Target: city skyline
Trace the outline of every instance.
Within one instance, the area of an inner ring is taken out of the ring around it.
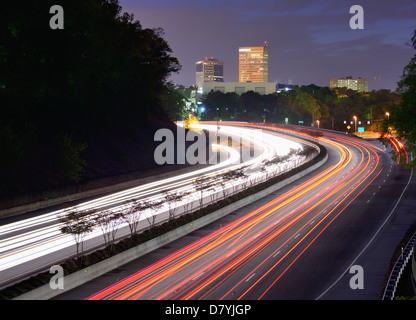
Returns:
[[[389,1],[367,1],[361,4],[364,10],[364,30],[351,30],[349,22],[353,15],[349,13],[350,7],[358,3],[350,1],[343,2],[327,0],[316,0],[291,2],[286,0],[276,1],[269,0],[257,1],[212,1],[208,2],[179,0],[172,1],[160,0],[149,1],[121,0],[120,4],[125,12],[134,13],[134,19],[140,21],[143,28],[162,28],[165,33],[164,37],[172,49],[172,55],[178,58],[182,66],[181,71],[170,78],[172,82],[186,86],[195,84],[195,62],[206,56],[214,56],[223,61],[226,66],[224,81],[238,81],[238,47],[247,46],[259,46],[268,40],[269,54],[269,82],[288,83],[290,79],[295,85],[308,85],[329,86],[330,79],[350,75],[369,79],[369,91],[375,88],[395,90],[404,67],[413,55],[413,50],[408,44],[416,25],[416,4],[410,0],[399,0],[393,3]]]

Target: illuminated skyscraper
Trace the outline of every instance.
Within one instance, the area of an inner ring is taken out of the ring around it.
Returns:
[[[239,82],[268,82],[268,49],[266,41],[265,45],[260,47],[239,47]]]
[[[224,63],[213,57],[209,58],[208,57],[201,61],[196,62],[196,86],[202,86],[203,82],[224,82]]]

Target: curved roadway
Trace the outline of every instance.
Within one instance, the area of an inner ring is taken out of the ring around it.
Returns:
[[[244,136],[243,149],[240,153],[240,147],[230,147],[226,145],[218,145],[220,152],[228,155],[219,162],[198,170],[153,182],[103,197],[82,203],[77,206],[78,210],[96,209],[99,214],[107,210],[124,210],[126,202],[131,200],[150,199],[163,202],[163,191],[171,191],[188,192],[187,196],[182,200],[192,202],[194,206],[198,205],[200,200],[193,183],[197,177],[213,177],[219,174],[243,167],[248,170],[264,160],[270,160],[278,154],[285,154],[292,148],[301,148],[300,144],[271,135],[249,134],[253,131],[258,132],[258,129],[225,127],[220,131],[230,136],[237,137],[236,141],[240,143],[239,137]],[[0,225],[0,289],[20,280],[36,274],[75,255],[75,244],[71,235],[65,235],[60,232],[57,217],[65,210],[55,210],[26,219],[14,218],[15,222]],[[157,213],[149,210],[140,216],[139,231],[150,227],[150,223],[161,223],[169,219],[168,208],[165,204]],[[87,235],[84,242],[85,251],[91,250],[102,247],[103,243],[102,231],[98,227]],[[128,226],[124,223],[117,232],[118,239],[130,234]],[[185,210],[182,203],[177,203],[178,212]],[[249,144],[254,144],[254,155],[248,156],[244,155],[253,151]],[[207,192],[205,198],[214,197]],[[154,222],[150,215],[155,215],[156,219]],[[236,189],[234,185],[228,188]]]
[[[179,241],[160,253],[156,252],[148,255],[102,280],[92,281],[88,287],[77,290],[66,297],[94,299],[248,299],[331,299],[331,289],[343,283],[334,296],[338,299],[359,292],[351,288],[348,281],[352,276],[345,273],[369,245],[385,222],[409,178],[391,160],[379,142],[372,143],[327,131],[319,140],[329,150],[329,160],[324,166],[271,196],[248,207],[225,220],[222,227],[200,230],[201,237]],[[373,285],[366,298],[375,299],[380,285],[379,280]],[[392,183],[393,173],[395,178],[400,183]]]

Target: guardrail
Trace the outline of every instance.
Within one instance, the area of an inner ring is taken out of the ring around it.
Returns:
[[[402,274],[405,268],[411,259],[414,254],[416,243],[416,232],[410,239],[407,244],[405,248],[403,248],[401,254],[396,261],[392,270],[389,277],[383,296],[382,300],[393,300]],[[413,278],[413,285],[415,281],[414,277],[415,274],[412,274]],[[413,259],[413,265],[414,263],[414,257]]]

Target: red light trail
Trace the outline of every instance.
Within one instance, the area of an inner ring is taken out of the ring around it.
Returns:
[[[298,260],[319,237],[324,236],[324,232],[372,183],[382,171],[379,166],[380,160],[376,148],[354,139],[331,134],[327,134],[320,141],[334,149],[339,157],[338,161],[317,175],[255,210],[164,258],[155,263],[87,298],[91,300],[102,299],[148,299],[152,300],[165,299],[250,299],[254,296],[258,299],[264,298],[267,293]],[[268,129],[277,130],[269,126]]]

